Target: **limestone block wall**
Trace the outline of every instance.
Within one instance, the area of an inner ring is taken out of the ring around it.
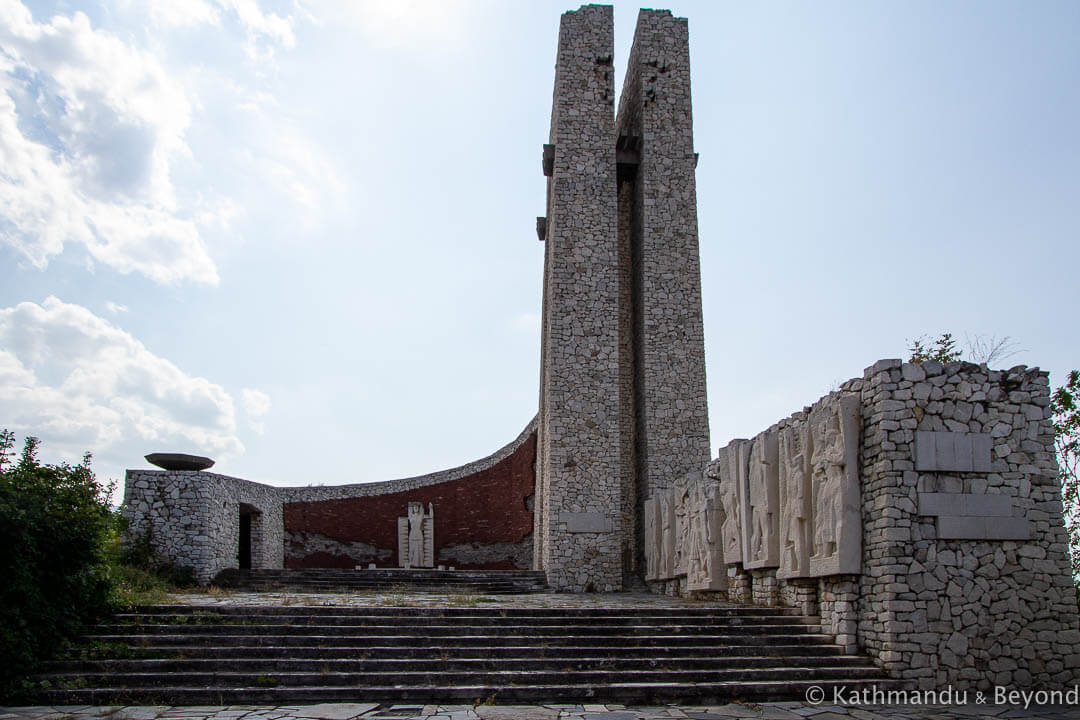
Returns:
[[[643,9],[639,12],[618,111],[616,129],[624,158],[620,165],[620,213],[629,213],[630,227],[622,226],[620,241],[630,244],[632,261],[632,317],[636,392],[637,482],[643,500],[655,491],[667,488],[690,471],[699,471],[710,455],[706,390],[695,174],[698,159],[694,151],[690,75],[688,19],[673,17],[671,11]]]
[[[906,365],[897,361],[882,361],[869,368],[858,384],[864,405],[863,481],[864,567],[859,586],[858,640],[886,669],[925,688],[950,684],[960,687],[1062,687],[1080,678],[1080,622],[1069,568],[1049,405],[1050,391],[1047,373],[1021,366],[997,371],[965,363]]]
[[[848,651],[864,651],[892,675],[920,688],[1062,688],[1080,681],[1080,623],[1068,558],[1049,406],[1050,390],[1046,372],[1021,366],[1002,371],[962,362],[909,364],[883,359],[823,399],[775,425],[751,441],[732,441],[706,469],[703,482],[719,482],[720,524],[729,599],[766,605],[783,604],[821,615],[823,625]],[[758,482],[766,483],[773,461],[753,449],[772,433],[779,436],[777,467],[778,504],[766,492],[750,493],[752,464],[758,465]],[[652,585],[659,592],[686,592],[686,578],[660,579]],[[841,500],[830,507],[821,501],[830,493]],[[778,510],[779,526],[770,526],[773,512]],[[767,547],[775,535],[778,547]]]
[[[281,568],[283,563],[282,503],[274,487],[215,473],[185,471],[127,470],[122,514],[128,519],[132,535],[138,537],[149,535],[153,547],[157,552],[177,565],[193,568],[200,582],[207,582],[224,568],[237,567],[241,511],[252,514],[251,564],[253,568]]]
[[[548,184],[541,350],[540,419],[538,439],[538,509],[535,522],[535,563],[554,588],[579,591],[589,588],[607,591],[623,587],[623,549],[627,543],[622,498],[628,463],[621,437],[623,422],[619,383],[619,310],[613,60],[613,8],[591,5],[563,14],[560,27],[549,141],[550,163],[544,158]]]

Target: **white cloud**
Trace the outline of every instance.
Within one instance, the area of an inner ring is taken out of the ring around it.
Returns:
[[[128,312],[128,307],[124,305],[110,301],[106,301],[105,306],[108,311],[109,312],[114,315]]]
[[[284,18],[274,13],[264,13],[255,0],[219,0],[219,4],[232,10],[242,25],[247,30],[251,43],[257,38],[264,36],[278,43],[287,49],[295,48],[296,41],[293,29],[293,22],[291,18]]]
[[[271,399],[265,392],[255,389],[246,389],[241,389],[241,404],[251,427],[257,434],[263,434],[265,427],[261,420],[269,413],[271,406]]]
[[[81,306],[50,297],[40,305],[28,301],[0,310],[0,426],[42,437],[52,447],[77,458],[84,449],[132,459],[153,451],[194,452],[219,457],[241,454],[244,449],[237,432],[233,398],[222,387],[202,377],[191,376],[167,360],[154,354],[133,336]]]
[[[204,24],[215,25],[220,24],[220,15],[218,9],[204,0],[136,0],[136,2],[146,2],[151,16],[157,24],[166,26],[179,27],[195,26]]]
[[[93,258],[123,273],[138,272],[164,283],[191,281],[214,284],[219,279],[195,220],[181,211],[170,176],[172,159],[189,153],[183,137],[192,114],[189,99],[153,56],[93,27],[82,12],[38,23],[18,0],[0,0],[0,240],[14,247],[34,266],[42,268],[69,243],[84,243]]]
[[[470,2],[448,2],[444,0],[358,0],[341,4],[333,0],[311,0],[315,15],[331,22],[345,22],[362,34],[368,42],[382,48],[415,52],[442,52],[454,46],[463,46],[476,15],[484,10],[487,2],[474,0]]]

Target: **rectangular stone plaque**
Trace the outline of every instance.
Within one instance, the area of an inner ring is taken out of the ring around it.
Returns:
[[[937,521],[938,539],[989,540],[1029,540],[1031,536],[1030,522],[1023,518],[1005,517],[966,517],[940,516]]]
[[[558,521],[566,523],[566,533],[604,533],[613,531],[613,521],[600,512],[584,512],[580,513],[560,512]]]
[[[992,445],[991,435],[968,433],[917,431],[915,439],[915,455],[916,471],[966,472],[989,472],[991,468],[990,452]]]
[[[966,493],[919,493],[919,515],[928,516],[977,517],[1012,517],[1012,504],[1009,496]]]

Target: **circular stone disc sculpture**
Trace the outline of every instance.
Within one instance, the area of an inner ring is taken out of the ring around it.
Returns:
[[[206,457],[180,453],[154,453],[144,456],[148,462],[158,467],[171,471],[199,471],[207,469],[213,466],[215,461]]]

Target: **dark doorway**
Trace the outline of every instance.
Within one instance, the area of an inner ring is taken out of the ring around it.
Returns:
[[[249,513],[244,513],[239,516],[239,533],[238,566],[241,569],[251,569],[252,552],[251,551],[251,523],[252,515]]]

